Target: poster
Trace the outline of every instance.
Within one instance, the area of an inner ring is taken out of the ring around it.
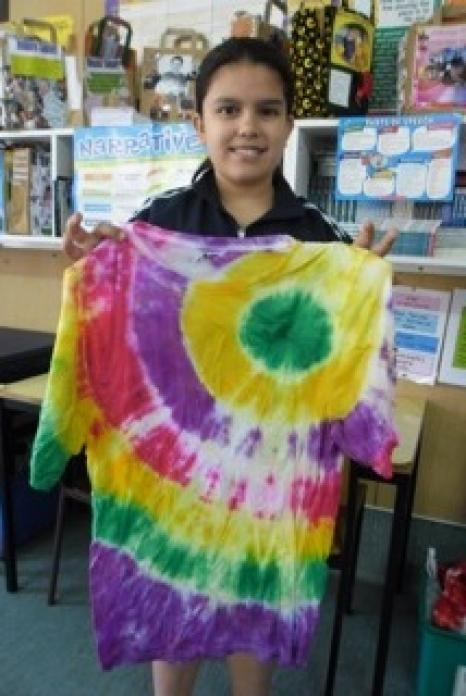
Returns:
[[[439,381],[457,385],[466,386],[466,290],[462,289],[454,289],[450,314],[447,327],[445,343],[440,370]]]
[[[458,153],[459,128],[462,118],[456,114],[435,114],[372,118],[344,118],[339,120],[337,159],[336,200],[376,200],[449,201],[453,199],[455,175]]]
[[[351,12],[340,11],[335,15],[332,35],[331,58],[331,63],[358,72],[370,72],[372,55],[373,27],[369,20],[364,17],[356,15]]]
[[[441,0],[375,0],[375,30],[372,71],[373,75],[373,91],[370,98],[369,111],[375,113],[395,113],[397,109],[397,94],[398,52],[400,40],[404,37],[409,27],[416,23],[423,23],[429,21],[434,13],[441,5]]]
[[[434,384],[436,378],[450,297],[450,292],[427,290],[394,285],[393,292],[393,305],[395,321],[395,333],[396,365],[397,377],[407,379],[426,384]]]
[[[375,10],[376,22],[377,28],[394,27],[408,27],[415,23],[422,23],[430,20],[436,8],[440,6],[439,0],[376,0]]]
[[[372,66],[373,82],[373,90],[369,102],[369,112],[374,113],[397,113],[397,83],[398,61],[398,49],[400,41],[407,31],[405,27],[388,27],[375,30]]]
[[[411,103],[413,110],[420,109],[466,110],[466,40],[464,28],[464,24],[447,24],[439,26],[427,26],[417,30],[415,34],[414,59],[411,98]]]
[[[81,128],[76,130],[74,136],[75,188],[75,209],[83,214],[83,224],[86,229],[91,229],[100,222],[106,221],[117,225],[125,222],[142,206],[145,200],[167,190],[187,185],[206,153],[191,123],[155,123],[138,126]]]

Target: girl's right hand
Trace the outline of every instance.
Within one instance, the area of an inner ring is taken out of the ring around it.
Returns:
[[[86,232],[81,224],[82,220],[82,214],[76,213],[68,218],[65,229],[63,240],[63,249],[66,256],[72,261],[76,261],[82,258],[94,248],[98,245],[101,240],[108,239],[121,240],[125,234],[121,228],[105,223],[98,224],[91,232]]]

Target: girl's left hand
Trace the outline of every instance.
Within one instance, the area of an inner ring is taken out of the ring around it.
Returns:
[[[357,236],[354,240],[354,245],[367,249],[378,256],[383,257],[389,252],[398,234],[398,230],[394,228],[389,229],[378,243],[372,246],[375,232],[374,224],[371,222],[365,222],[362,226]]]

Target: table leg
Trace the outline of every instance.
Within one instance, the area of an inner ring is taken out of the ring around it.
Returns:
[[[409,477],[404,477],[396,486],[396,492],[389,551],[383,593],[381,614],[375,667],[372,688],[372,696],[382,696],[386,664],[388,652],[394,600],[399,575],[400,565],[402,558],[404,537],[409,494]]]
[[[409,535],[412,517],[412,511],[416,489],[421,441],[421,434],[417,444],[412,473],[409,482],[409,491],[407,496],[405,518],[402,545],[397,582],[397,591],[401,593],[404,575]]]
[[[355,582],[359,551],[366,496],[366,489],[364,485],[359,482],[358,472],[355,471],[353,475],[355,476],[357,483],[357,499],[355,513],[357,519],[354,533],[353,546],[351,556],[351,571],[346,599],[345,610],[347,614],[351,614],[353,610],[352,607],[354,586]]]
[[[331,645],[325,690],[325,696],[332,696],[338,663],[338,659],[344,611],[348,600],[352,575],[352,555],[354,551],[354,544],[357,521],[357,495],[358,485],[355,464],[351,461],[348,496],[346,528],[342,554],[341,569],[339,581]]]
[[[9,422],[8,416],[0,399],[0,486],[3,493],[2,518],[3,528],[4,556],[6,579],[6,588],[8,592],[17,592],[18,588],[17,578],[13,507],[12,480],[13,451],[12,451]]]

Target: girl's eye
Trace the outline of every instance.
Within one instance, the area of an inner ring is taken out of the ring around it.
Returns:
[[[218,106],[217,113],[229,116],[236,114],[238,111],[238,107],[232,104],[228,104],[224,105]]]
[[[260,111],[261,115],[265,117],[275,117],[279,115],[279,109],[276,107],[262,107]]]

